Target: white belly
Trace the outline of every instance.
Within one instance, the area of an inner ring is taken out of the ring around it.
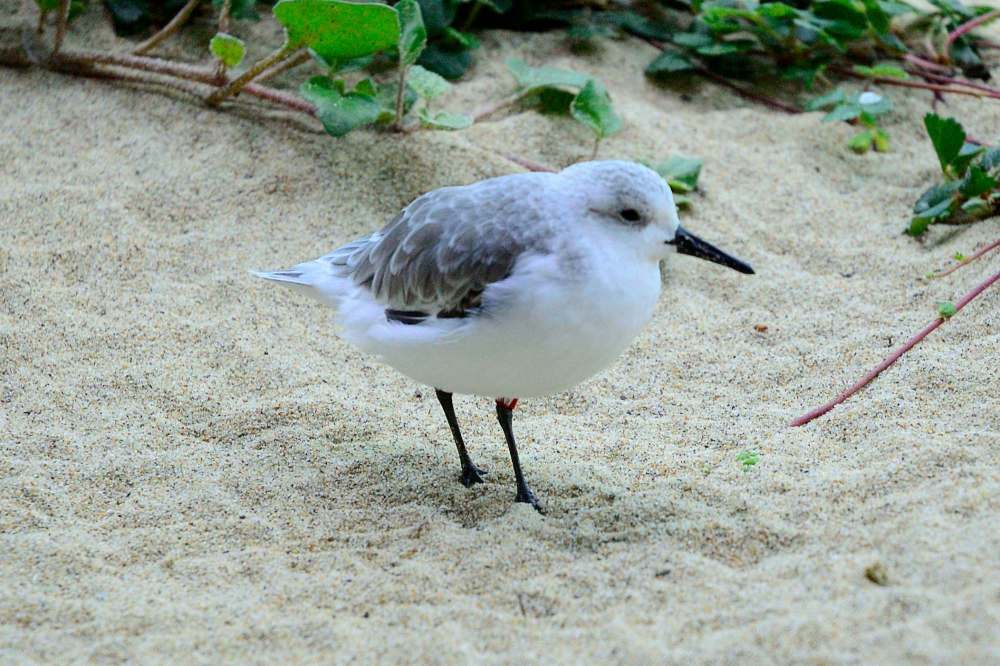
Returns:
[[[564,267],[551,257],[537,257],[510,278],[484,291],[484,314],[462,319],[434,319],[416,326],[386,321],[380,307],[366,303],[363,317],[360,303],[345,303],[341,311],[345,337],[366,350],[376,353],[388,364],[417,381],[449,392],[497,397],[531,397],[547,395],[566,390],[609,366],[622,352],[652,315],[660,290],[660,270],[655,262],[616,261],[614,266],[602,262],[582,280],[566,280]]]

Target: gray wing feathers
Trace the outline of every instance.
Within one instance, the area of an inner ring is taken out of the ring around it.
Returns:
[[[442,188],[417,198],[380,232],[346,245],[322,258],[350,277],[357,284],[369,288],[375,298],[390,307],[444,310],[461,307],[463,299],[510,274],[519,256],[527,249],[540,249],[549,231],[535,194],[540,184],[529,182],[552,174],[523,174],[484,181],[469,186]]]

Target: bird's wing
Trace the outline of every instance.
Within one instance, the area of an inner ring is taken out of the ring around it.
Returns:
[[[510,274],[519,256],[527,250],[542,251],[551,229],[543,195],[546,180],[555,174],[532,173],[507,176],[464,186],[438,189],[417,198],[381,231],[340,248],[323,258],[351,277],[355,283],[369,289],[375,299],[391,308],[438,312],[464,309],[487,285],[502,280]]]

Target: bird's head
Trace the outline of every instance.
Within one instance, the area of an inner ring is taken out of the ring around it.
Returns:
[[[680,225],[672,193],[664,179],[654,171],[637,163],[625,161],[593,161],[574,164],[560,172],[572,185],[572,191],[579,197],[586,214],[601,223],[614,225],[653,259],[663,259],[672,251],[708,260],[747,274],[755,273],[750,266],[691,234]]]

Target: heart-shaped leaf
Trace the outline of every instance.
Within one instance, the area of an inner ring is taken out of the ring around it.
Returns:
[[[231,68],[238,66],[243,59],[246,50],[243,41],[236,37],[225,33],[218,33],[210,40],[210,50],[213,55],[227,67]]]
[[[420,4],[415,0],[399,0],[395,7],[398,16],[399,30],[398,46],[400,66],[404,67],[414,64],[420,56],[427,43],[427,32],[422,17]]]
[[[345,92],[343,81],[335,81],[321,76],[312,78],[300,86],[300,94],[307,100],[316,106],[316,113],[328,133],[335,137],[343,136],[355,128],[376,122],[379,118],[381,108],[373,96],[356,92]]]
[[[506,61],[508,67],[522,90],[534,90],[547,87],[568,88],[578,90],[583,88],[590,80],[589,76],[572,71],[551,67],[541,67],[537,68],[531,67],[521,60],[515,58],[511,58]]]
[[[613,109],[609,95],[603,86],[591,78],[573,100],[570,111],[573,117],[590,128],[600,140],[620,130],[623,122]]]
[[[423,126],[436,129],[453,130],[460,130],[470,127],[473,123],[473,119],[463,114],[452,113],[443,111],[432,113],[425,108],[420,108],[418,115]]]
[[[355,3],[336,0],[280,0],[273,8],[275,19],[285,27],[287,34],[287,46],[291,48],[310,47],[327,62],[352,59],[374,53],[396,45],[400,37],[397,13],[393,8],[378,3]]]
[[[407,81],[417,94],[417,95],[426,100],[432,100],[447,92],[451,88],[451,84],[445,79],[439,75],[426,69],[419,65],[412,65],[408,72]]]

